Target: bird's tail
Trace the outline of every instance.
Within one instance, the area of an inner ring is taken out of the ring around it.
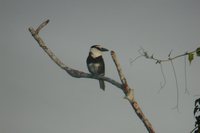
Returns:
[[[103,80],[99,80],[99,84],[101,89],[105,91],[105,84]]]

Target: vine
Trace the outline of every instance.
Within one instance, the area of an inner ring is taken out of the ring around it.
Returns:
[[[179,113],[179,88],[177,76],[175,67],[173,61],[179,58],[184,57],[184,71],[185,89],[185,93],[189,95],[190,93],[187,86],[187,77],[186,62],[187,58],[189,62],[189,64],[191,64],[195,57],[200,57],[200,47],[199,47],[192,51],[183,53],[184,54],[177,55],[173,57],[171,56],[172,52],[172,49],[169,53],[168,56],[169,57],[165,59],[161,59],[154,57],[153,53],[151,56],[144,48],[141,47],[138,51],[139,55],[137,57],[133,59],[131,57],[130,62],[130,64],[134,63],[137,60],[142,57],[144,57],[146,59],[152,60],[156,63],[154,64],[159,64],[160,66],[161,73],[164,81],[163,85],[160,81],[160,88],[158,92],[159,92],[165,87],[166,83],[166,77],[164,73],[162,64],[166,62],[170,62],[170,63],[172,67],[173,73],[174,75],[176,88],[177,98],[175,107],[173,107],[173,109],[177,109]]]

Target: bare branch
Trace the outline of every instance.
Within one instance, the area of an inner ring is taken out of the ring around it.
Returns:
[[[49,56],[57,65],[63,69],[67,67],[67,66],[58,59],[55,55],[46,45],[42,39],[39,35],[38,33],[40,30],[40,28],[36,28],[39,29],[37,31],[35,30],[31,27],[30,26],[29,30],[34,38],[38,43],[39,45]],[[42,26],[40,25],[39,27],[44,27],[43,23],[42,22]]]
[[[110,83],[121,89],[125,93],[126,97],[125,98],[129,100],[130,103],[135,111],[137,115],[142,121],[149,132],[150,133],[155,133],[155,132],[151,124],[147,118],[145,116],[142,111],[137,102],[134,98],[134,94],[132,89],[129,88],[128,84],[120,66],[120,64],[118,60],[114,51],[111,51],[111,55],[116,66],[122,84],[108,77],[95,75],[90,74],[71,68],[66,65],[50,50],[46,45],[40,36],[38,35],[41,29],[48,24],[49,20],[48,20],[39,25],[39,26],[35,31],[34,28],[30,27],[29,30],[33,37],[38,43],[39,45],[46,53],[60,68],[64,70],[70,75],[73,77],[78,78],[84,78],[97,79],[97,80],[101,79]]]
[[[71,76],[77,78],[85,78],[98,79],[102,79],[112,84],[121,89],[123,85],[118,82],[108,77],[102,76],[94,75],[87,73],[77,70],[71,68],[64,64],[51,50],[47,47],[45,43],[39,35],[39,31],[45,26],[48,24],[49,20],[48,20],[44,22],[36,29],[38,30],[34,30],[34,28],[30,27],[29,30],[33,37],[38,43],[39,45],[47,54],[60,68],[64,70]]]
[[[123,90],[126,85],[127,87],[128,85],[126,79],[123,73],[122,74],[122,69],[118,60],[117,61],[117,57],[114,51],[111,51],[111,55],[116,67],[121,81],[123,86]],[[126,90],[123,91],[128,92],[129,90],[128,89],[130,88],[125,88]]]
[[[46,26],[49,22],[49,19],[45,21],[41,24],[40,24],[36,30],[36,34],[38,34],[42,28]]]
[[[119,76],[123,86],[123,91],[126,96],[125,95],[125,99],[127,99],[130,103],[135,111],[137,115],[141,120],[145,126],[146,128],[149,132],[150,133],[155,133],[155,132],[151,124],[142,111],[139,105],[136,100],[135,101],[133,89],[130,88],[124,75],[122,71],[122,69],[120,65],[119,60],[118,60],[116,55],[114,51],[111,51],[111,55],[114,62],[116,66]]]

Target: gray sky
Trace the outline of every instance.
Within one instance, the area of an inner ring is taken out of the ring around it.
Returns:
[[[172,56],[193,50],[200,46],[200,0],[122,0],[58,0],[54,1],[42,0],[1,0],[0,5],[0,16],[1,20],[0,25],[0,60],[1,64],[0,75],[0,133],[61,133],[65,132],[76,133],[89,133],[93,132],[98,133],[104,132],[111,133],[133,132],[142,133],[147,132],[141,121],[138,118],[127,101],[123,99],[124,95],[119,89],[107,83],[105,93],[98,87],[98,81],[87,79],[76,79],[71,77],[63,71],[54,63],[50,59],[37,44],[28,31],[29,26],[37,27],[42,22],[47,19],[50,19],[50,23],[39,33],[47,44],[63,62],[72,67],[87,72],[87,68],[85,62],[88,52],[90,46],[100,42],[107,49],[115,50],[119,59],[130,86],[135,89],[135,95],[143,111],[158,133],[187,133],[193,129],[195,121],[193,116],[194,100],[199,97],[194,95],[200,94],[199,86],[200,64],[200,59],[196,57],[190,66],[187,61],[187,70],[188,88],[191,95],[185,94],[184,69],[184,59],[180,58],[174,62],[177,74],[179,86],[179,105],[180,113],[172,109],[176,104],[176,86],[171,65],[168,63],[163,64],[164,71],[167,82],[165,88],[159,93],[157,93],[163,80],[159,66],[153,62],[142,58],[130,65],[128,59],[138,56],[137,50],[143,47],[155,56],[159,58],[167,58],[168,53],[173,49]],[[104,54],[106,66],[106,75],[119,81],[116,70],[109,53]]]

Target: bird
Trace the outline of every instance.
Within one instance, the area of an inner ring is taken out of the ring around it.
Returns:
[[[110,51],[108,49],[104,48],[100,45],[94,45],[90,47],[89,54],[86,61],[87,65],[87,67],[90,73],[94,75],[99,75],[104,76],[105,74],[105,67],[104,60],[102,56],[102,52]],[[103,80],[99,80],[99,84],[101,89],[105,91],[105,84]]]

